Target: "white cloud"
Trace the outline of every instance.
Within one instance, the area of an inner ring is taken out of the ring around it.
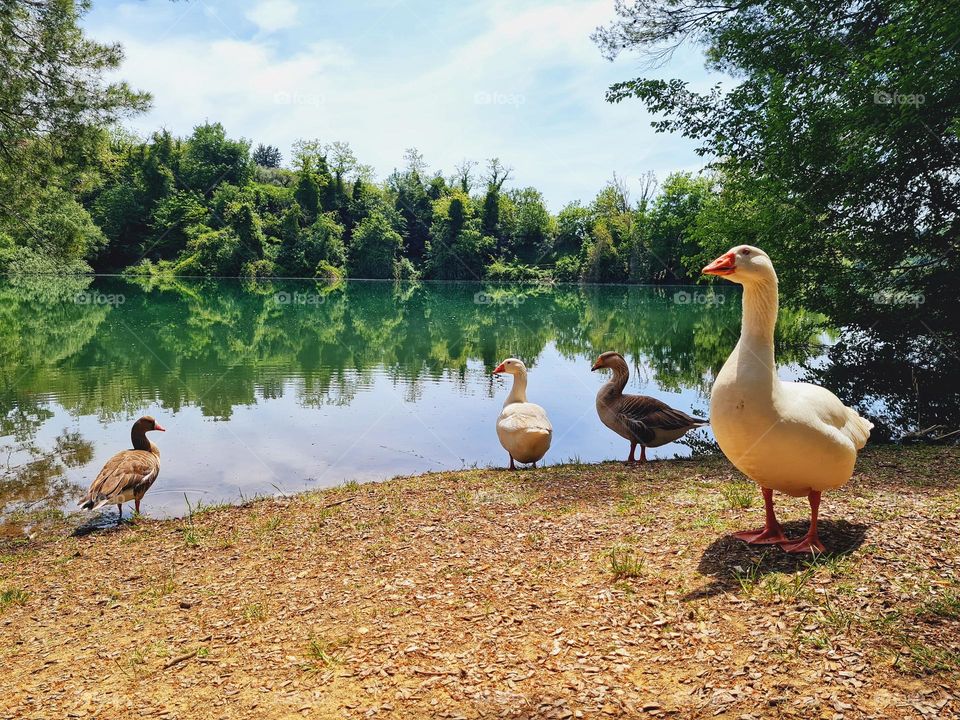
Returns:
[[[297,138],[349,141],[361,162],[373,165],[382,178],[401,163],[404,148],[418,146],[432,168],[450,172],[462,158],[480,159],[496,156],[514,168],[515,183],[541,188],[553,210],[572,199],[589,200],[615,172],[631,182],[650,169],[662,179],[668,171],[701,166],[690,141],[653,133],[640,101],[609,105],[603,97],[609,83],[641,74],[632,58],[612,65],[602,58],[588,35],[611,14],[608,0],[589,0],[577,3],[517,7],[510,2],[481,5],[480,17],[471,18],[472,35],[442,44],[443,28],[430,27],[430,36],[402,36],[383,48],[362,29],[339,33],[337,42],[317,36],[278,45],[265,35],[238,39],[224,29],[230,18],[212,25],[213,39],[201,37],[184,22],[166,37],[154,37],[131,22],[102,29],[98,36],[123,43],[127,55],[119,76],[154,94],[154,110],[132,123],[143,135],[163,126],[182,136],[204,120],[221,121],[230,135],[279,146],[286,155]],[[702,58],[692,53],[679,59],[666,74],[702,79]],[[265,0],[256,9],[290,4],[285,0]],[[398,7],[399,19],[412,19],[408,10]]]
[[[260,30],[268,33],[296,26],[299,8],[290,0],[261,0],[245,13],[245,17],[258,26]]]

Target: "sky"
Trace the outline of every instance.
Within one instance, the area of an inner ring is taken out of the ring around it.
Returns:
[[[287,160],[294,140],[348,141],[361,162],[372,166],[380,179],[404,164],[404,150],[417,147],[430,168],[449,176],[458,162],[498,157],[513,170],[509,186],[539,188],[552,211],[575,199],[588,203],[615,173],[636,189],[643,174],[652,170],[660,181],[671,171],[698,171],[704,163],[690,140],[654,132],[640,100],[606,104],[603,93],[611,83],[639,76],[684,78],[696,89],[705,89],[720,79],[706,72],[701,51],[683,46],[666,66],[650,71],[636,54],[608,62],[589,38],[595,28],[613,18],[613,0],[446,0],[352,0],[348,2],[309,2],[305,0],[95,0],[83,26],[97,40],[122,43],[126,59],[116,75],[155,96],[151,111],[125,123],[144,137],[161,127],[183,136],[203,121],[221,121],[229,136],[278,146]]]

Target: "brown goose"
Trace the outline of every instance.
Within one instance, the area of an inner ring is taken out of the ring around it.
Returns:
[[[658,447],[677,440],[688,431],[708,424],[708,420],[697,418],[675,409],[654,398],[640,395],[625,395],[623,391],[629,378],[628,364],[618,352],[608,351],[600,355],[592,367],[592,372],[605,367],[613,371],[609,381],[601,387],[596,398],[597,412],[602,422],[610,429],[630,441],[630,455],[625,463],[630,464],[636,462],[635,451],[637,444],[641,446],[640,462],[646,462],[645,447]]]
[[[160,470],[160,450],[145,437],[148,431],[166,431],[152,416],[143,416],[133,424],[131,434],[133,449],[123,451],[113,456],[105,465],[91,485],[86,496],[80,502],[82,508],[96,510],[108,504],[117,504],[119,513],[118,522],[122,517],[122,504],[132,499],[135,503],[135,511],[139,514],[141,499],[157,478]]]

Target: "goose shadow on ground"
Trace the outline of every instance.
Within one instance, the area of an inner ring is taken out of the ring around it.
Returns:
[[[87,520],[74,529],[70,536],[73,537],[85,537],[95,533],[102,534],[106,534],[123,530],[131,524],[131,518],[124,517],[118,521],[116,512],[107,512],[101,513]]]
[[[740,578],[747,576],[757,580],[772,573],[793,574],[807,570],[812,563],[850,555],[863,545],[868,525],[842,520],[821,520],[818,524],[820,538],[827,549],[825,553],[814,555],[808,553],[792,554],[785,552],[775,545],[749,545],[728,534],[718,538],[705,549],[697,568],[700,573],[712,579],[706,586],[693,590],[682,598],[686,601],[708,598],[720,593],[738,590],[741,586]],[[809,523],[805,519],[784,523],[784,531],[788,538],[799,538],[809,529]]]

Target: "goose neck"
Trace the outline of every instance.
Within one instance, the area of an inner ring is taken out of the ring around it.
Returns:
[[[131,433],[131,437],[133,448],[139,450],[151,451],[151,447],[153,444],[147,439],[145,431],[135,426]]]
[[[629,379],[629,371],[625,362],[617,362],[609,366],[612,372],[609,380],[603,387],[604,392],[611,395],[622,395]]]
[[[513,385],[504,405],[527,402],[526,390],[527,386],[527,376],[525,371],[520,371],[513,375]]]
[[[775,329],[778,313],[778,290],[776,281],[768,282],[760,282],[744,286],[741,336],[744,340],[752,345],[773,347]]]

